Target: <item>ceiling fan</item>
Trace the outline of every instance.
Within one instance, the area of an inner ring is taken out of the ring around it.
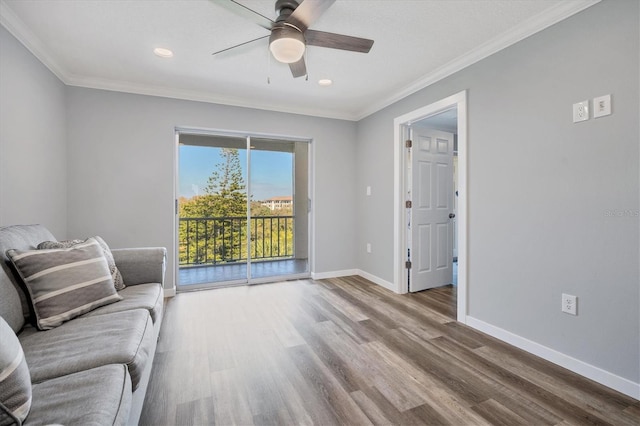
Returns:
[[[270,35],[263,36],[213,53],[213,55],[269,37],[269,48],[274,58],[280,62],[288,64],[294,78],[305,76],[307,73],[304,55],[307,45],[352,51],[357,52],[368,53],[374,42],[373,40],[326,32],[309,29],[313,22],[333,4],[336,0],[303,0],[299,2],[295,0],[276,0],[275,9],[279,16],[274,21],[234,0],[210,0],[215,3],[240,16],[247,18],[262,27],[270,31]]]

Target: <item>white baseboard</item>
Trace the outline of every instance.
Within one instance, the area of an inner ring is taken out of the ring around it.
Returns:
[[[315,280],[321,279],[336,278],[347,276],[351,276],[355,275],[360,276],[381,286],[391,291],[396,292],[395,287],[393,284],[376,276],[361,270],[357,269],[352,269],[350,270],[334,271],[319,273],[312,273],[311,278]]]
[[[357,270],[357,275],[358,275],[395,293],[397,293],[396,289],[394,284],[378,277],[367,272],[361,270]]]
[[[165,288],[164,291],[164,296],[165,298],[169,297],[173,297],[176,296],[176,288],[174,287],[170,288]]]
[[[636,399],[640,399],[640,384],[621,377],[607,371],[574,358],[570,356],[552,349],[470,316],[466,316],[467,325],[521,349],[538,356],[544,359],[597,382],[631,397]]]
[[[311,272],[311,278],[315,280],[341,277],[354,275],[358,275],[358,270],[354,269],[350,269],[352,270],[333,271],[317,273]]]

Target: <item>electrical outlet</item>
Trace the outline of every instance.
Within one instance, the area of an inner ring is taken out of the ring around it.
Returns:
[[[564,312],[573,315],[577,315],[577,297],[573,295],[563,294],[562,295],[562,312]]]
[[[368,243],[366,245],[366,249],[367,253],[371,253],[372,252],[371,245],[372,244]]]
[[[573,122],[576,123],[588,120],[589,118],[589,100],[584,101],[573,104]]]

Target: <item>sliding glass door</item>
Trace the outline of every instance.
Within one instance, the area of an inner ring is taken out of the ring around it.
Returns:
[[[250,226],[249,233],[251,238],[250,251],[250,278],[256,281],[269,279],[273,277],[301,274],[308,272],[308,166],[308,143],[252,138],[250,149],[250,182],[249,187],[250,201],[249,220]]]
[[[178,269],[178,290],[185,290],[214,286],[264,282],[287,278],[308,276],[309,268],[309,193],[308,142],[237,136],[180,134],[178,154],[177,247]]]

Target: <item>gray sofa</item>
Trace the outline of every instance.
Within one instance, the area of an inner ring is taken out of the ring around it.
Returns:
[[[114,249],[112,253],[126,287],[118,292],[122,300],[92,310],[50,330],[40,331],[32,325],[30,303],[22,284],[6,254],[9,249],[34,250],[42,241],[55,241],[54,236],[42,225],[18,225],[0,228],[0,316],[16,335],[23,352],[31,382],[31,406],[23,425],[59,424],[66,425],[117,425],[138,423],[150,375],[163,313],[163,286],[166,256],[165,248]],[[0,401],[0,424],[18,423]],[[5,335],[1,345],[8,345],[8,339]]]

